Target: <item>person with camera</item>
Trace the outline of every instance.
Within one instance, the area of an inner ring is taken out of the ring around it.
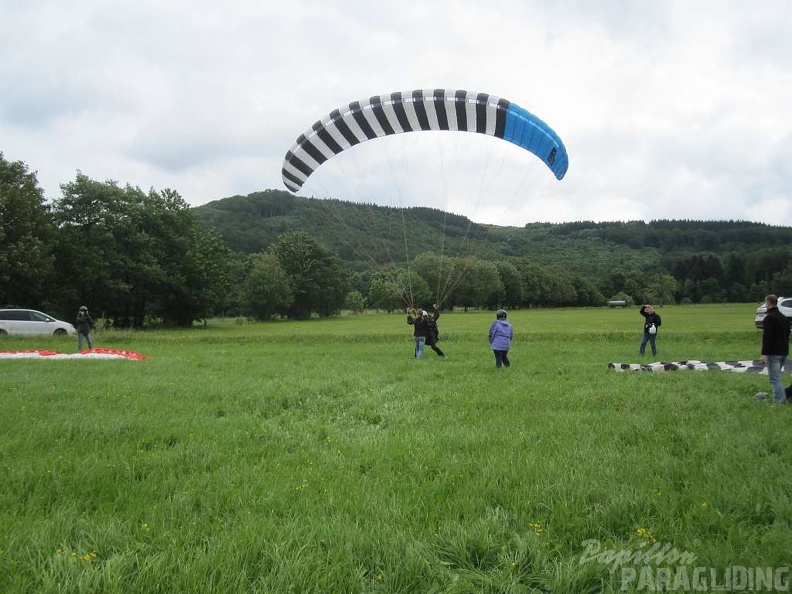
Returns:
[[[639,355],[644,355],[647,342],[650,344],[653,356],[657,355],[656,341],[657,331],[661,324],[661,317],[650,304],[644,304],[638,312],[644,317],[644,325],[643,334],[639,350]]]
[[[78,337],[78,351],[82,351],[83,339],[87,341],[88,348],[92,350],[93,346],[91,335],[91,331],[94,327],[94,322],[88,311],[88,307],[83,305],[79,309],[76,317],[75,326]]]

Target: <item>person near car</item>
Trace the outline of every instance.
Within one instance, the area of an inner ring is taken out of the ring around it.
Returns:
[[[492,324],[489,330],[488,336],[491,350],[493,351],[495,358],[496,368],[500,369],[502,366],[508,368],[510,364],[508,353],[514,335],[512,326],[507,320],[507,312],[503,309],[499,309],[496,313],[496,319]]]
[[[94,327],[94,323],[87,307],[83,305],[79,308],[76,319],[75,327],[77,331],[78,341],[78,349],[79,351],[83,350],[83,339],[87,340],[87,345],[89,349],[93,349],[93,344],[91,335],[91,331]]]
[[[765,362],[773,392],[773,404],[787,404],[786,392],[782,382],[781,374],[789,352],[790,324],[788,319],[778,310],[778,299],[776,295],[766,295],[765,302],[767,312],[763,321],[761,360]]]
[[[413,310],[407,309],[407,323],[414,326],[413,334],[415,345],[415,349],[414,354],[416,359],[422,359],[425,345],[429,345],[440,357],[445,357],[444,353],[437,345],[437,341],[439,336],[437,324],[440,314],[437,304],[433,304],[433,315],[431,315],[423,309]]]
[[[643,334],[639,349],[639,355],[644,355],[647,342],[650,344],[653,356],[657,355],[656,341],[657,331],[662,322],[661,317],[650,304],[644,304],[638,312],[644,317],[644,323]]]

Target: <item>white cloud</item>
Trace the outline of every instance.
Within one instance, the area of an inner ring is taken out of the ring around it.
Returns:
[[[792,225],[789,194],[792,171],[787,159],[792,133],[787,104],[792,90],[792,5],[780,0],[751,5],[738,1],[613,1],[592,3],[580,0],[489,2],[435,0],[399,6],[350,1],[291,0],[280,4],[240,0],[218,5],[207,0],[137,3],[34,0],[3,5],[4,35],[0,42],[0,148],[6,159],[27,161],[51,199],[78,169],[96,179],[178,190],[190,203],[199,204],[231,195],[281,187],[280,162],[298,134],[332,110],[358,98],[399,90],[442,87],[484,91],[508,98],[547,121],[565,141],[570,157],[569,174],[559,183],[506,148],[475,141],[449,141],[442,167],[458,171],[438,180],[439,150],[433,141],[410,141],[412,160],[400,154],[406,141],[393,139],[388,149],[370,142],[321,166],[305,188],[343,199],[377,196],[382,203],[418,202],[472,215],[482,222],[519,224],[530,221],[612,220],[672,218],[741,219]],[[393,155],[399,155],[404,178],[393,177]]]

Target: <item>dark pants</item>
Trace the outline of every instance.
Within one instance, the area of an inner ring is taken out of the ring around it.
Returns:
[[[85,332],[78,332],[78,350],[82,350],[83,340],[84,338],[87,342],[89,350],[93,348],[92,343],[92,339],[89,331]]]
[[[494,354],[497,368],[501,368],[501,366],[508,367],[510,366],[510,362],[508,358],[508,351],[493,350]]]
[[[445,356],[442,350],[438,347],[436,342],[431,342],[433,343],[427,343],[430,348],[436,352],[438,356],[444,357]]]

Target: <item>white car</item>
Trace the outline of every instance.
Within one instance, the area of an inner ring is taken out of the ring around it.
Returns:
[[[792,321],[792,297],[778,297],[778,307],[779,311]],[[766,314],[766,307],[764,303],[759,307],[757,309],[755,323],[756,328],[761,329],[763,328],[763,320]]]
[[[70,323],[58,320],[42,312],[36,310],[15,308],[13,309],[0,309],[0,334],[17,335],[76,335],[76,328]]]

